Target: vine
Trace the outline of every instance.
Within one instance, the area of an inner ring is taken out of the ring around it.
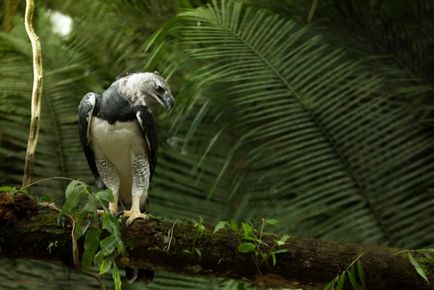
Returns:
[[[33,70],[34,75],[31,102],[31,120],[25,160],[24,173],[22,186],[28,186],[31,182],[33,170],[34,158],[38,141],[40,128],[41,102],[43,78],[43,70],[41,46],[39,39],[33,28],[33,18],[35,5],[34,0],[26,0],[25,18],[24,21],[26,31],[31,43],[32,48]]]

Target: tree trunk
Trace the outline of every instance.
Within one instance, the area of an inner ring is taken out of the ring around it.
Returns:
[[[213,235],[211,227],[200,233],[191,223],[153,218],[147,222],[136,220],[129,228],[122,222],[121,233],[129,256],[118,259],[119,265],[161,271],[184,273],[198,275],[210,275],[238,279],[247,279],[258,286],[274,287],[320,289],[349,266],[360,254],[364,253],[361,259],[365,272],[367,289],[432,289],[417,273],[408,260],[399,255],[394,255],[399,249],[316,240],[310,240],[292,237],[280,248],[288,251],[277,255],[277,264],[273,266],[271,260],[265,261],[251,253],[238,253],[237,248],[241,241],[240,235],[229,229],[224,229]],[[47,209],[37,211],[34,202],[28,199],[16,198],[13,205],[5,202],[5,197],[0,194],[0,257],[34,258],[48,260],[60,260],[67,264],[72,265],[70,225],[60,226],[57,220],[57,212]],[[267,235],[266,243],[273,244],[272,240],[278,236]],[[266,245],[260,249],[264,253],[270,250]],[[429,279],[433,281],[432,273]]]

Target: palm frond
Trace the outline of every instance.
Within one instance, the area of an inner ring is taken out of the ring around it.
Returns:
[[[43,55],[44,67],[44,81],[42,103],[42,124],[34,171],[36,180],[43,178],[58,176],[76,178],[89,181],[86,164],[79,146],[76,122],[76,110],[78,102],[88,89],[83,83],[93,83],[75,55],[70,51],[68,46],[62,46],[62,41],[51,34],[49,29],[41,30],[45,54]],[[33,82],[30,45],[25,41],[26,37],[22,24],[15,26],[13,33],[0,35],[0,45],[3,56],[2,61],[5,69],[1,71],[0,86],[1,93],[0,114],[2,152],[2,161],[0,167],[3,173],[1,183],[20,183],[29,126],[31,86]],[[39,186],[40,190],[57,196],[64,188],[64,182],[58,181],[53,181]],[[46,22],[39,27],[50,27]]]
[[[227,205],[245,203],[247,211],[240,216],[255,218],[272,215],[282,219],[282,229],[305,236],[355,240],[406,246],[418,246],[432,244],[434,236],[428,234],[410,242],[406,237],[418,234],[423,227],[427,233],[434,231],[429,219],[419,219],[419,224],[414,223],[413,207],[421,200],[426,200],[426,206],[418,205],[418,217],[432,217],[434,199],[429,189],[433,184],[433,139],[417,121],[418,116],[394,100],[400,97],[396,91],[388,92],[385,79],[376,73],[374,68],[349,56],[345,49],[336,48],[313,30],[262,10],[257,10],[232,1],[217,3],[181,14],[180,20],[174,29],[179,33],[187,55],[192,60],[206,64],[196,75],[195,81],[211,80],[224,85],[223,89],[202,97],[202,103],[209,102],[210,106],[224,111],[208,111],[207,116],[202,120],[187,119],[176,127],[178,134],[185,133],[189,125],[199,128],[192,139],[200,143],[207,130],[200,127],[213,119],[217,130],[224,130],[218,141],[208,136],[227,156],[218,155],[219,150],[209,152],[205,160],[202,154],[207,146],[194,146],[202,161],[199,171],[209,165],[219,170],[214,176],[220,183],[209,183],[208,192],[201,195],[214,199],[214,193],[223,190],[226,197],[237,188],[227,201]],[[193,195],[192,187],[182,194]],[[215,156],[220,156],[220,162],[214,163]],[[159,173],[171,171],[167,166]],[[179,155],[174,155],[176,162],[180,162]],[[190,180],[200,177],[196,174]]]
[[[167,77],[178,102],[171,114],[156,114],[159,131],[159,160],[151,190],[151,214],[173,218],[195,218],[202,215],[207,223],[228,219],[257,222],[263,217],[277,218],[281,224],[273,230],[311,237],[410,247],[432,246],[434,242],[433,137],[426,123],[432,113],[426,102],[433,90],[431,80],[425,78],[432,58],[428,49],[433,37],[420,37],[432,28],[428,12],[424,17],[423,29],[405,22],[433,9],[427,1],[407,3],[409,16],[402,24],[399,20],[404,8],[387,0],[380,13],[384,29],[376,30],[373,25],[378,14],[362,8],[372,4],[362,3],[354,9],[354,2],[320,1],[312,26],[304,25],[310,3],[296,0],[274,1],[215,1],[205,7],[187,10],[154,34],[155,30],[181,7],[195,7],[203,1],[163,1],[146,5],[139,1],[112,1],[56,1],[49,4],[73,17],[74,31],[70,37],[61,39],[53,35],[43,10],[39,12],[38,30],[42,36],[45,71],[41,137],[36,158],[35,179],[56,176],[65,176],[93,182],[78,141],[76,122],[76,107],[82,95],[89,91],[100,92],[120,73],[142,70],[157,70]],[[13,31],[0,37],[0,183],[20,183],[30,111],[29,107],[32,78],[30,48],[22,26],[18,21]],[[185,277],[161,272],[150,289],[209,288],[236,289],[236,282]],[[55,181],[39,188],[45,193],[61,192],[63,183]],[[259,3],[264,9],[253,8],[240,2]]]

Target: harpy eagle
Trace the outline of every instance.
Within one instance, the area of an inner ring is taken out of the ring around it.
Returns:
[[[145,72],[143,73],[134,73],[121,76],[101,95],[91,92],[85,95],[79,104],[79,128],[80,140],[89,166],[99,185],[103,185],[112,190],[114,197],[114,202],[109,204],[109,209],[113,214],[117,213],[119,200],[126,206],[132,206],[123,212],[123,216],[128,218],[127,225],[137,218],[147,219],[147,215],[143,213],[148,197],[148,190],[157,160],[157,133],[154,119],[150,110],[151,105],[159,104],[169,110],[174,106],[174,99],[167,83],[157,72],[153,73]]]

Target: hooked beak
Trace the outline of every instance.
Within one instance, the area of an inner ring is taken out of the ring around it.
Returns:
[[[169,92],[165,92],[163,96],[164,107],[169,111],[172,109],[175,103],[175,99],[174,98]]]

